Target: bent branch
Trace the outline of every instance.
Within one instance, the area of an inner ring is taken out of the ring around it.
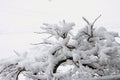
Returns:
[[[73,60],[73,58],[71,57],[68,58],[60,61],[54,66],[53,73],[56,73],[57,71],[57,69],[60,65],[68,60]]]

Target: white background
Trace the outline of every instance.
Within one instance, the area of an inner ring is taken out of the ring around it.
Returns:
[[[83,16],[87,18],[88,20],[92,21],[98,16],[101,14],[102,15],[101,17],[96,24],[96,26],[103,26],[107,28],[109,30],[111,30],[119,32],[120,30],[120,0],[0,0],[0,59],[15,55],[13,51],[14,50],[18,51],[19,52],[25,51],[29,46],[29,42],[30,43],[38,42],[40,40],[40,36],[37,36],[39,35],[32,33],[40,30],[39,29],[39,28],[43,22],[54,23],[56,23],[64,19],[67,21],[72,21],[76,23],[77,25],[75,26],[81,27],[85,25],[85,23],[82,19],[81,17]]]

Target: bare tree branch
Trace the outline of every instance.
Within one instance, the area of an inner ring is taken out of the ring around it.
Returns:
[[[90,39],[91,38],[93,37],[93,33],[94,29],[93,28],[95,23],[101,16],[100,14],[94,21],[91,25],[88,20],[86,18],[82,17],[85,22],[87,23],[90,28],[90,34],[87,32],[85,32],[83,33],[89,36],[87,40],[89,42],[91,42]]]
[[[94,27],[95,22],[101,17],[101,13],[94,21],[92,24]]]
[[[82,17],[83,20],[89,25],[90,25],[89,21],[84,17]]]
[[[16,80],[18,80],[18,78],[21,72],[26,71],[25,68],[18,68],[18,71],[16,76]]]
[[[34,43],[36,44],[31,43],[31,45],[38,45],[43,44],[47,44],[51,45],[53,43],[46,42],[42,42],[40,43]]]

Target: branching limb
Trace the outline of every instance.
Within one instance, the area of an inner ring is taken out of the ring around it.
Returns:
[[[90,28],[90,34],[89,32],[85,32],[83,33],[89,36],[87,40],[89,42],[91,42],[90,39],[93,38],[94,34],[93,36],[94,27],[93,29],[95,23],[101,16],[100,14],[93,22],[91,25],[90,23],[86,18],[82,17],[85,22],[87,23]]]

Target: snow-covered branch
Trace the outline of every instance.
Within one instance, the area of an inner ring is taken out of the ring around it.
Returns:
[[[119,36],[117,32],[111,32],[107,31],[104,27],[98,27],[94,28],[94,26],[95,22],[99,19],[101,15],[100,15],[91,23],[85,18],[83,16],[83,20],[88,24],[86,26],[79,30],[77,34],[71,35],[74,30],[73,27],[76,24],[72,23],[69,23],[64,20],[63,21],[58,23],[59,24],[51,24],[45,23],[43,24],[44,26],[40,28],[44,31],[35,33],[40,34],[48,34],[48,37],[43,41],[40,43],[33,44],[34,47],[29,49],[24,53],[18,53],[18,52],[14,50],[17,56],[16,58],[6,59],[0,61],[0,79],[3,80],[19,80],[19,75],[22,74],[29,80],[84,80],[88,79],[95,80],[115,80],[120,79],[119,75],[120,73],[120,44],[116,41],[116,37],[120,37]],[[59,67],[65,67],[66,65],[73,66],[71,69],[65,72],[59,71]]]

